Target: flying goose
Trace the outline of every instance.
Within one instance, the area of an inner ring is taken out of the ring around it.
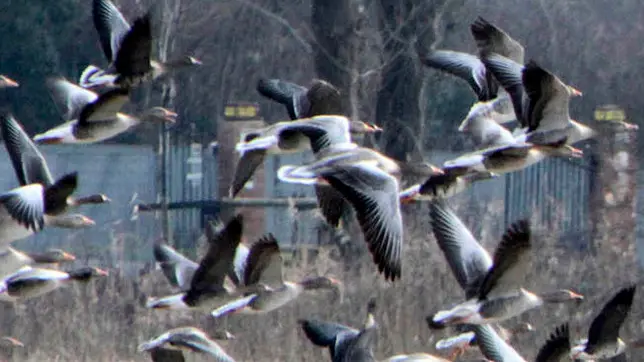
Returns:
[[[189,289],[192,278],[199,265],[178,252],[169,245],[161,243],[154,244],[154,255],[157,262],[160,266],[164,274],[172,286],[184,291]],[[249,251],[248,247],[240,243],[236,250],[233,263],[234,267],[234,273],[228,275],[237,285],[239,280],[243,280],[243,270]]]
[[[595,136],[596,132],[589,127],[571,119],[569,112],[569,101],[571,96],[582,96],[581,92],[573,87],[565,84],[555,75],[541,67],[536,62],[531,61],[524,65],[517,63],[498,54],[488,54],[482,59],[487,68],[507,91],[510,95],[517,118],[525,130],[525,135],[520,140],[536,143],[555,143],[564,139],[569,145]]]
[[[334,289],[342,297],[341,283],[337,280],[326,276],[307,278],[297,282],[283,281],[282,260],[278,242],[271,233],[261,239],[251,246],[247,259],[243,282],[245,286],[260,285],[266,288],[253,293],[245,295],[222,306],[212,311],[211,315],[216,318],[232,313],[252,314],[267,313],[280,308],[300,296],[304,291],[320,289]]]
[[[327,183],[341,194],[353,207],[371,253],[379,271],[384,274],[385,278],[393,281],[400,278],[402,265],[403,227],[400,209],[399,182],[395,175],[400,175],[401,166],[396,162],[371,149],[354,146],[343,150],[335,150],[307,165],[299,166],[285,165],[278,170],[278,177],[281,181],[308,184]]]
[[[277,123],[264,128],[251,131],[245,135],[245,139],[237,144],[236,149],[242,154],[236,168],[233,183],[230,188],[230,196],[234,198],[252,176],[267,154],[281,154],[295,152],[300,152],[311,149],[316,154],[332,145],[350,143],[352,134],[372,133],[381,131],[381,129],[361,121],[351,121],[344,116],[334,115],[323,115]]]
[[[4,75],[0,75],[0,88],[10,88],[19,87],[19,86],[18,82],[15,81]]]
[[[169,330],[155,338],[141,344],[138,347],[139,352],[149,351],[153,351],[158,348],[162,348],[179,351],[190,351],[196,353],[210,355],[217,361],[222,362],[234,362],[234,359],[227,354],[222,348],[203,331],[194,327],[180,327]]]
[[[455,336],[442,339],[436,342],[435,347],[438,350],[445,350],[449,352],[450,359],[452,360],[466,352],[468,347],[478,345],[478,341],[476,339],[476,335],[470,325],[459,325],[456,329],[463,332]],[[535,331],[534,328],[530,323],[522,322],[511,328],[505,328],[497,324],[492,326],[497,334],[506,342],[509,343],[517,335]],[[428,320],[430,328],[434,328],[435,324],[431,320]]]
[[[72,281],[86,282],[94,277],[101,276],[108,276],[107,272],[99,268],[93,267],[81,267],[67,272],[57,270],[25,267],[3,280],[3,286],[1,292],[6,294],[11,298],[15,298],[19,300],[29,299],[35,297],[48,293]]]
[[[260,285],[238,286],[233,288],[225,284],[226,278],[235,272],[234,257],[242,236],[243,222],[243,216],[239,214],[229,221],[227,225],[216,234],[211,225],[206,225],[206,236],[208,240],[208,250],[206,254],[201,260],[190,281],[189,287],[176,294],[164,297],[150,299],[147,304],[147,308],[160,309],[187,309],[212,310],[246,293],[252,293],[265,287]]]
[[[48,187],[55,183],[48,167],[46,161],[41,153],[15,118],[11,115],[6,115],[2,121],[0,127],[6,148],[11,160],[19,182],[23,186],[35,183]],[[108,197],[102,194],[97,194],[84,197],[76,198],[70,195],[67,199],[65,204],[61,208],[45,211],[48,216],[52,217],[63,213],[71,207],[87,204],[99,204],[111,201]]]
[[[46,267],[58,264],[64,262],[70,262],[75,260],[74,256],[59,249],[49,249],[43,252],[23,252],[7,246],[7,247],[0,245],[0,280],[26,266],[36,265],[40,267]]]
[[[57,144],[61,143],[70,144],[95,143],[112,138],[138,125],[142,122],[165,122],[172,123],[176,121],[177,114],[162,107],[154,107],[147,110],[137,117],[120,112],[122,108],[129,100],[129,91],[125,89],[113,89],[100,95],[71,83],[63,78],[50,78],[47,83],[50,87],[52,96],[61,108],[64,117],[67,121],[62,124],[34,137],[35,143],[48,144]]]
[[[488,172],[496,174],[503,174],[521,170],[539,162],[548,157],[568,157],[579,158],[583,156],[583,151],[573,147],[565,143],[565,139],[561,139],[558,143],[548,144],[538,144],[527,142],[518,142],[511,144],[495,146],[465,154],[453,160],[446,161],[443,166],[443,172],[455,175],[463,175],[475,172]]]
[[[444,202],[436,201],[430,204],[430,212],[432,229],[441,249],[445,255],[449,265],[457,280],[466,293],[467,301],[448,310],[440,311],[432,316],[428,317],[428,321],[440,326],[451,324],[484,324],[498,322],[514,317],[530,309],[538,307],[547,302],[562,302],[582,299],[583,297],[569,290],[560,290],[538,296],[521,287],[532,260],[531,245],[531,229],[528,220],[521,220],[513,223],[505,233],[492,259],[453,212],[447,206]]]
[[[573,347],[570,354],[571,358],[584,360],[609,359],[617,356],[625,352],[628,347],[629,343],[624,342],[619,336],[619,331],[627,316],[631,308],[636,290],[635,286],[631,286],[620,290],[603,308],[591,324],[588,334],[588,339],[584,342]],[[642,343],[638,343],[638,347]]]
[[[136,19],[131,27],[118,9],[110,0],[93,0],[92,7],[93,22],[98,34],[103,51],[110,65],[105,71],[93,65],[88,66],[81,74],[79,83],[82,87],[87,88],[105,85],[127,88],[134,87],[147,81],[156,79],[171,70],[198,65],[202,65],[200,61],[190,56],[185,56],[179,59],[163,63],[151,59],[152,45],[153,40],[151,25],[151,16],[150,12]]]
[[[373,299],[368,302],[366,322],[360,330],[343,325],[313,319],[301,320],[299,322],[307,338],[315,345],[321,347],[328,347],[332,362],[376,362],[373,352],[373,349],[376,342],[377,326],[374,316],[376,305]]]

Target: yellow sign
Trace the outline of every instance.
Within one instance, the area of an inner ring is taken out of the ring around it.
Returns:
[[[224,113],[226,120],[235,121],[254,120],[259,117],[259,108],[258,104],[250,103],[243,103],[230,103],[225,106]]]
[[[621,107],[614,105],[608,105],[602,106],[597,108],[594,113],[594,117],[596,121],[607,121],[620,122],[626,120],[625,111]]]

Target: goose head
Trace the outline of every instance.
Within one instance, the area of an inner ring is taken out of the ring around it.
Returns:
[[[53,248],[41,253],[30,253],[29,256],[37,263],[41,263],[46,264],[53,263],[70,262],[76,260],[75,256],[60,249]]]
[[[50,217],[46,219],[47,223],[50,225],[59,227],[63,228],[78,229],[93,226],[96,224],[93,220],[81,214],[68,214],[64,215],[58,215],[54,217]]]
[[[5,336],[1,338],[0,339],[0,347],[8,348],[19,347],[24,347],[24,344],[18,340],[12,337]]]
[[[565,144],[563,145],[535,145],[532,150],[535,151],[542,152],[550,156],[566,157],[577,158],[583,158],[583,151],[570,145]]]
[[[99,204],[108,203],[112,200],[105,195],[103,194],[96,194],[89,196],[80,198],[76,198],[71,200],[71,203],[75,205],[92,204]]]
[[[584,300],[584,296],[567,289],[561,289],[552,292],[541,294],[541,298],[544,302],[551,303],[560,303],[572,301],[579,303]]]
[[[142,115],[142,119],[148,121],[152,121],[170,123],[175,123],[178,116],[177,113],[162,107],[153,107],[148,110]]]
[[[67,272],[69,274],[70,278],[79,281],[88,281],[93,278],[96,277],[109,276],[108,272],[102,269],[95,267],[80,267],[82,268],[75,269],[71,271]]]
[[[3,75],[0,75],[0,88],[9,88],[18,87],[19,85],[19,83]]]
[[[351,134],[360,134],[377,133],[382,132],[382,128],[381,128],[374,124],[361,121],[349,121],[349,130]]]

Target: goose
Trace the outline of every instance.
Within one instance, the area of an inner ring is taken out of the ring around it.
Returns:
[[[127,131],[143,122],[158,122],[175,123],[177,114],[162,107],[154,107],[147,110],[138,116],[134,116],[119,112],[129,100],[129,91],[125,89],[113,89],[100,95],[71,83],[63,78],[52,78],[47,81],[53,97],[62,109],[63,116],[68,121],[45,132],[37,135],[33,138],[36,143],[43,144],[82,144],[95,143],[107,140]]]
[[[400,175],[402,169],[398,163],[371,149],[359,147],[355,144],[344,149],[335,147],[323,157],[307,165],[300,166],[286,165],[277,170],[280,181],[306,184],[327,183],[341,194],[353,207],[371,253],[380,273],[384,274],[385,279],[393,281],[401,277],[403,236],[403,227],[400,209],[399,190],[399,182],[395,175]]]
[[[59,249],[49,249],[43,252],[23,252],[13,248],[0,246],[0,280],[17,271],[25,266],[37,265],[40,267],[51,267],[59,263],[75,261],[75,256]]]
[[[93,20],[104,54],[110,64],[105,71],[93,65],[89,65],[81,74],[79,83],[84,89],[103,85],[127,88],[134,87],[149,80],[154,80],[166,74],[171,70],[194,66],[203,64],[199,60],[191,56],[185,56],[179,59],[164,63],[151,59],[152,43],[151,15],[149,12],[143,16],[136,19],[131,27],[111,0],[93,0],[92,7]]]
[[[367,309],[367,317],[364,325],[360,330],[339,324],[312,319],[298,320],[300,325],[307,338],[315,345],[321,347],[328,347],[332,362],[376,362],[373,351],[376,342],[377,326],[374,316],[376,305],[375,300],[371,299],[368,304]]]
[[[446,161],[443,166],[443,172],[455,175],[463,175],[475,172],[490,172],[496,174],[504,174],[521,170],[537,163],[548,157],[566,157],[579,158],[583,157],[583,151],[567,144],[565,139],[553,144],[538,144],[527,142],[518,142],[511,144],[495,146],[465,154],[453,160]]]
[[[314,79],[309,88],[279,79],[259,79],[257,87],[258,92],[265,97],[280,103],[286,107],[291,120],[326,115],[337,115],[348,116],[350,112],[345,107],[347,103],[338,89],[330,83],[319,79]],[[319,208],[328,225],[337,228],[342,217],[349,208],[345,199],[334,189],[325,185],[314,185]],[[242,162],[247,166],[241,169],[244,173],[238,174],[242,177],[238,180],[236,171],[234,185],[242,185],[254,171],[263,161],[265,150],[254,150],[243,154],[239,163],[241,166]],[[379,127],[369,124],[371,130],[366,132],[362,130],[354,128],[356,132],[352,132],[351,136],[381,131]],[[235,190],[230,195],[234,195],[239,191]]]
[[[228,222],[222,230],[216,233],[210,225],[206,225],[206,234],[208,241],[208,250],[206,254],[201,260],[190,281],[189,287],[176,294],[158,298],[152,298],[146,303],[147,308],[158,309],[179,309],[212,310],[246,293],[251,293],[263,288],[263,286],[252,285],[233,288],[224,284],[226,280],[234,271],[234,256],[242,237],[243,221],[242,215],[238,214]]]
[[[278,242],[272,234],[268,234],[252,245],[248,257],[243,282],[247,286],[260,284],[266,288],[250,295],[245,295],[222,306],[212,311],[211,315],[216,318],[232,313],[251,314],[264,314],[280,308],[296,299],[305,291],[321,289],[333,289],[339,294],[341,301],[342,293],[341,284],[338,280],[324,276],[308,278],[295,282],[283,281],[282,260]]]
[[[472,328],[476,336],[481,353],[489,360],[503,362],[526,362],[526,360],[510,345],[500,337],[490,325],[473,325]]]
[[[19,83],[4,75],[0,75],[0,88],[12,88],[19,87]]]
[[[473,183],[498,177],[498,175],[488,171],[463,174],[458,169],[446,169],[443,173],[431,176],[422,183],[413,185],[400,192],[401,203],[406,203],[424,200],[429,201],[440,198],[445,199],[449,198],[461,193],[470,187]]]
[[[425,66],[446,72],[466,80],[477,96],[479,104],[490,109],[494,120],[499,123],[505,123],[515,119],[511,102],[508,101],[508,97],[505,92],[499,93],[499,86],[493,76],[486,68],[479,58],[481,55],[493,52],[503,55],[522,65],[524,58],[524,49],[522,45],[501,29],[483,18],[479,17],[471,24],[470,29],[478,47],[478,56],[461,52],[442,50],[435,50],[425,55],[420,56],[422,62]]]
[[[173,248],[166,244],[158,243],[154,245],[154,253],[155,259],[160,266],[164,274],[172,286],[184,291],[189,289],[191,280],[199,265],[178,252]],[[234,273],[228,275],[235,282],[243,279],[243,270],[249,251],[248,247],[240,243],[237,248],[233,261],[234,269]]]
[[[216,361],[223,362],[234,362],[235,360],[230,356],[213,340],[203,331],[194,327],[180,327],[169,330],[155,338],[138,345],[139,352],[152,351],[158,348],[163,348],[173,350],[183,351],[183,350],[212,356]]]
[[[492,259],[453,212],[441,201],[435,201],[430,204],[430,213],[432,229],[441,249],[445,255],[449,265],[459,284],[465,290],[467,301],[448,310],[440,311],[428,318],[428,322],[439,327],[451,324],[483,324],[500,322],[521,314],[526,311],[540,306],[546,303],[557,303],[583,300],[582,296],[569,290],[561,290],[537,295],[521,287],[523,279],[532,262],[531,245],[531,232],[530,223],[526,220],[520,220],[512,224],[505,233]]]
[[[80,214],[69,214],[51,217],[47,215],[65,205],[67,199],[75,189],[77,184],[77,173],[72,173],[62,177],[53,184],[48,187],[35,183],[13,189],[0,195],[0,245],[8,245],[13,242],[27,237],[42,230],[45,225],[70,228],[79,228],[94,225],[94,221]]]
[[[229,194],[234,198],[252,176],[267,154],[281,154],[306,151],[310,149],[316,154],[332,145],[351,142],[351,134],[359,134],[381,132],[380,128],[361,121],[351,121],[344,116],[330,115],[323,115],[291,121],[280,122],[264,128],[251,131],[245,135],[245,139],[237,144],[236,148],[242,155],[238,162]]]
[[[5,116],[0,125],[0,128],[5,145],[18,179],[20,185],[24,186],[34,183],[39,183],[45,187],[49,187],[55,183],[44,157],[26,133],[20,124],[11,114]],[[88,204],[100,204],[112,201],[102,193],[88,196],[76,198],[70,195],[62,207],[44,211],[49,216],[55,216],[64,213],[68,208]]]
[[[50,292],[72,281],[82,282],[86,282],[96,277],[109,275],[105,270],[94,267],[82,267],[69,271],[62,271],[49,269],[24,267],[12,275],[4,279],[2,288],[0,292],[5,293],[11,298],[22,300],[33,298]]]
[[[619,331],[630,311],[636,290],[635,286],[631,286],[622,289],[610,300],[606,304],[591,324],[588,334],[588,339],[573,347],[570,352],[570,358],[584,360],[607,359],[615,357],[625,352],[629,345],[619,337]],[[643,344],[638,342],[638,347]]]
[[[523,137],[518,139],[531,142],[552,143],[565,139],[567,144],[573,144],[595,136],[596,132],[591,128],[570,118],[569,109],[569,99],[574,96],[581,96],[582,92],[571,86],[564,83],[556,76],[533,61],[529,61],[526,65],[519,64],[498,54],[487,54],[483,59],[486,67],[507,91],[511,98],[518,119],[525,131]]]

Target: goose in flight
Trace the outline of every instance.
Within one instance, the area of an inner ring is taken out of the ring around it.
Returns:
[[[134,87],[147,81],[156,79],[172,70],[198,65],[202,62],[191,56],[185,56],[179,59],[163,63],[151,59],[152,45],[153,41],[150,12],[136,19],[131,26],[125,19],[113,2],[109,0],[92,0],[92,17],[105,56],[110,64],[105,71],[91,64],[82,72],[79,82],[80,86],[87,88],[102,86],[114,86],[124,88]]]
[[[62,271],[50,269],[35,268],[25,267],[3,280],[0,293],[5,293],[10,298],[14,298],[17,300],[23,300],[32,298],[43,295],[71,282],[86,282],[96,277],[109,275],[106,271],[95,267],[83,267],[68,271]]]
[[[113,89],[99,95],[89,90],[80,87],[62,78],[49,78],[47,82],[56,104],[61,108],[62,114],[66,122],[34,137],[35,142],[41,144],[83,144],[100,142],[117,136],[144,122],[158,122],[175,123],[177,114],[162,107],[154,107],[147,110],[138,116],[128,115],[120,111],[130,99],[130,92],[126,89]]]
[[[265,288],[254,293],[242,296],[212,311],[211,315],[216,318],[232,313],[253,314],[267,313],[277,309],[296,299],[304,292],[309,290],[328,289],[335,290],[342,300],[342,284],[338,280],[324,276],[308,278],[295,282],[283,280],[282,259],[278,242],[271,233],[252,245],[248,254],[243,282],[244,286],[261,285]]]
[[[587,340],[573,347],[570,353],[571,358],[583,360],[608,359],[615,357],[625,352],[629,345],[619,337],[619,331],[629,313],[633,302],[636,289],[634,285],[620,290],[612,299],[608,301],[600,312],[590,325]],[[642,346],[642,342],[638,342],[638,347]]]
[[[234,362],[235,360],[230,356],[213,340],[203,331],[194,327],[180,327],[169,330],[155,338],[140,344],[138,348],[139,352],[149,351],[154,356],[159,354],[164,355],[171,355],[171,353],[154,352],[161,348],[178,352],[185,351],[208,355],[220,362]],[[175,356],[183,358],[182,353],[176,353]]]
[[[467,301],[448,310],[438,312],[431,317],[431,322],[438,326],[453,324],[483,324],[500,322],[521,314],[526,311],[540,306],[547,302],[557,303],[582,300],[583,297],[569,290],[560,290],[539,295],[530,292],[522,287],[523,281],[532,261],[531,240],[531,229],[528,220],[521,220],[513,223],[505,233],[492,259],[453,212],[442,201],[435,201],[430,206],[430,212],[432,228],[441,249],[444,253],[450,267],[460,285],[465,291]]]
[[[399,195],[400,189],[397,177],[401,172],[400,164],[371,149],[355,146],[344,149],[334,149],[310,164],[299,166],[285,165],[278,170],[278,177],[281,181],[307,184],[326,183],[340,193],[353,207],[371,253],[379,271],[384,274],[385,278],[393,281],[401,277],[402,265],[403,228]]]
[[[5,147],[13,165],[16,175],[21,186],[25,186],[31,184],[40,184],[44,187],[50,187],[55,183],[45,159],[40,151],[29,137],[16,119],[11,115],[5,115],[0,124],[0,128]],[[102,194],[96,194],[84,197],[78,197],[68,196],[65,203],[56,208],[51,208],[45,211],[48,217],[55,217],[64,213],[71,208],[86,204],[99,204],[106,203],[110,201],[108,197]]]

